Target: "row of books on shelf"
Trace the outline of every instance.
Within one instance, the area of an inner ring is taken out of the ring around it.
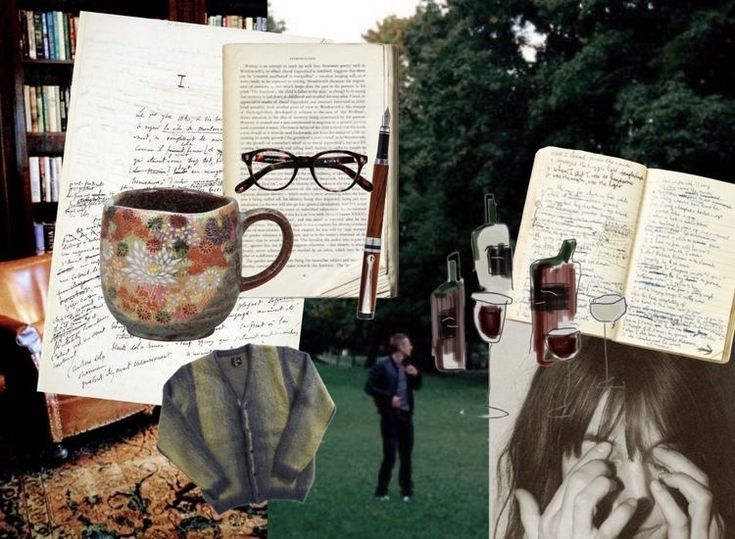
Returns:
[[[61,156],[49,157],[51,156],[31,156],[28,158],[29,164],[29,171],[31,198],[32,203],[47,202],[58,202],[60,180],[61,176],[62,160]]]
[[[48,132],[65,132],[70,98],[70,88],[50,85],[42,85],[38,86],[24,85],[24,91],[26,130],[33,133]]]
[[[55,222],[34,222],[34,231],[36,251],[38,255],[53,251],[54,238],[55,234]]]
[[[259,31],[267,31],[267,19],[264,17],[245,17],[237,15],[212,15],[207,17],[208,25],[224,27],[229,27]]]
[[[24,58],[29,59],[72,60],[75,55],[76,41],[79,17],[70,13],[58,11],[48,11],[42,12],[27,10],[19,10],[21,41]]]

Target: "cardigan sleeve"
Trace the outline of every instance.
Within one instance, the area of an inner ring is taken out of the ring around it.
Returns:
[[[294,353],[288,352],[286,356],[287,367],[297,374],[291,377],[294,385],[293,398],[286,426],[279,440],[274,457],[273,474],[289,482],[293,482],[312,460],[335,412],[335,405],[308,354],[301,352]]]
[[[174,377],[164,385],[157,444],[159,451],[188,476],[202,491],[207,502],[215,507],[219,494],[223,492],[228,483],[225,474],[210,452],[200,433],[196,429],[183,410],[174,393]]]

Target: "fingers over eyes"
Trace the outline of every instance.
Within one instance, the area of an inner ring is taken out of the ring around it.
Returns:
[[[608,442],[601,442],[584,453],[579,460],[569,470],[561,486],[556,492],[548,505],[547,510],[556,513],[561,509],[563,503],[566,499],[566,494],[569,488],[569,483],[577,473],[591,462],[598,462],[597,467],[602,466],[607,467],[603,459],[607,458],[612,450],[612,445]],[[578,478],[574,480],[583,484],[576,486],[575,494],[591,480],[593,476],[591,476],[586,480]],[[604,471],[595,475],[607,475]]]
[[[668,529],[667,539],[690,539],[689,517],[681,509],[673,497],[657,479],[650,483],[650,488],[652,495],[659,507],[666,521]]]
[[[589,537],[593,529],[593,516],[597,505],[615,486],[615,482],[606,476],[598,475],[584,488],[578,493],[573,502],[573,510],[572,523],[575,537]]]
[[[629,498],[615,508],[601,525],[595,537],[600,539],[617,538],[618,536],[633,517],[637,509],[638,501],[634,498]]]
[[[705,486],[709,486],[709,480],[706,474],[701,470],[690,460],[679,452],[664,446],[656,446],[653,450],[653,456],[658,460],[669,468],[673,472],[677,472],[687,474],[700,483]]]
[[[692,537],[707,537],[710,524],[712,520],[712,507],[713,499],[711,491],[704,485],[687,474],[681,473],[672,473],[661,477],[661,481],[670,487],[678,489],[688,502],[688,512],[691,519],[691,529]]]
[[[557,520],[557,531],[560,537],[571,537],[577,515],[584,521],[592,519],[592,513],[598,501],[613,488],[614,482],[606,476],[611,475],[611,468],[605,460],[590,460],[567,476],[563,484],[564,491],[561,506],[558,510],[554,510]],[[542,522],[542,528],[546,529],[550,527]]]

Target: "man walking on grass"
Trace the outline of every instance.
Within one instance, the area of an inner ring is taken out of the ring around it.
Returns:
[[[403,501],[410,501],[413,494],[411,455],[413,447],[413,426],[412,417],[414,406],[413,391],[420,389],[422,381],[421,374],[410,360],[413,345],[405,334],[397,333],[392,335],[389,342],[391,355],[379,358],[370,370],[365,386],[365,391],[374,398],[380,417],[380,428],[383,444],[383,457],[379,471],[375,497],[383,502],[389,500],[388,488],[397,451],[400,460],[399,471],[399,484]]]

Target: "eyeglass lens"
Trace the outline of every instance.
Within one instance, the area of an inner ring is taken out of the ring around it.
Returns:
[[[354,185],[356,176],[361,168],[357,157],[340,151],[330,151],[315,155],[313,175],[319,186],[328,191],[345,191]],[[253,175],[257,177],[255,182],[260,188],[268,190],[279,190],[284,188],[292,181],[298,170],[294,156],[278,150],[265,150],[253,154],[251,164]],[[262,177],[258,174],[263,172]]]
[[[253,155],[251,165],[253,175],[257,176],[264,169],[269,169],[267,173],[257,179],[256,183],[260,188],[268,190],[277,190],[282,189],[288,185],[295,175],[297,171],[293,164],[294,160],[292,156],[286,153],[275,150],[267,150]]]
[[[343,191],[350,188],[354,184],[356,175],[359,169],[359,165],[356,157],[337,151],[321,153],[315,160],[314,167],[315,178],[321,187],[330,191]]]

